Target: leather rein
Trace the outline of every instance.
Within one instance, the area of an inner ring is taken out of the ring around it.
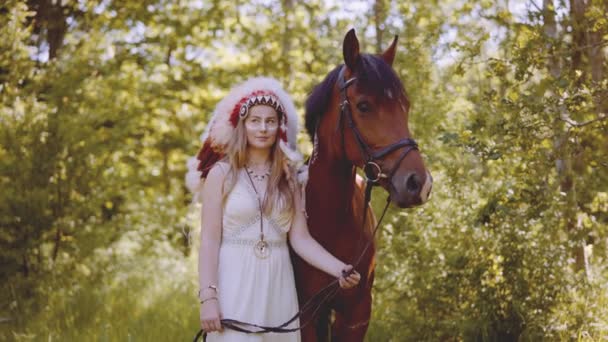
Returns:
[[[341,128],[344,120],[354,135],[364,163],[363,169],[366,180],[363,218],[361,225],[362,229],[366,219],[368,206],[371,199],[371,189],[379,184],[380,179],[391,179],[405,157],[413,150],[418,150],[418,144],[411,138],[404,138],[390,145],[377,149],[370,148],[363,138],[352,117],[351,105],[347,95],[347,88],[357,80],[356,76],[345,81],[345,65],[339,71],[338,84],[341,96],[340,113],[337,129]],[[320,290],[301,307],[297,313],[288,320],[280,325],[273,327],[244,322],[232,319],[220,319],[221,325],[225,328],[245,333],[288,333],[297,331],[302,329],[314,321],[314,317],[324,303],[330,300],[338,291],[339,279],[335,279],[326,286]],[[390,203],[390,194],[386,204],[369,240],[356,260],[352,263],[353,267],[350,272],[343,272],[343,277],[350,275],[357,267],[374,240],[374,236],[378,230]],[[376,161],[380,160],[392,152],[404,147],[406,147],[393,167],[387,175],[380,166]],[[294,328],[286,327],[311,309],[312,313],[309,320]],[[198,341],[202,337],[205,342],[207,333],[201,329],[194,338],[194,342]],[[343,149],[345,149],[344,138],[344,130],[342,129],[342,135]]]

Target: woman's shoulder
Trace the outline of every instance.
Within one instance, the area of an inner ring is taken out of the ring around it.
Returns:
[[[226,179],[230,167],[228,163],[219,161],[212,166],[207,175],[204,181],[203,194],[203,202],[212,198],[218,198],[217,194],[224,194],[224,183]]]
[[[227,158],[223,158],[215,163],[213,167],[214,168],[221,170],[224,174],[226,174],[232,169],[232,165],[231,164]]]
[[[228,173],[230,169],[230,164],[227,162],[222,160],[217,162],[216,162],[209,171],[208,175],[207,176],[207,180],[218,181],[220,181],[224,179]]]

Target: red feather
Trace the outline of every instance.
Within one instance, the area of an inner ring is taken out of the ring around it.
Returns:
[[[288,143],[287,136],[287,134],[285,130],[284,129],[280,129],[279,135],[280,139],[287,143]]]
[[[199,151],[196,158],[200,161],[197,170],[202,172],[201,178],[205,178],[214,164],[218,161],[224,157],[223,153],[220,153],[214,150],[208,138],[202,147]]]

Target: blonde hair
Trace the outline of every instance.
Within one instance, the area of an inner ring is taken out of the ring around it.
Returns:
[[[270,160],[271,164],[265,199],[267,200],[263,203],[263,214],[270,215],[274,210],[283,211],[287,211],[293,215],[295,211],[294,198],[295,185],[293,183],[293,173],[287,162],[287,158],[279,145],[280,134],[277,129],[276,141],[271,148]],[[247,149],[248,143],[244,119],[240,119],[237,124],[233,136],[227,144],[225,148],[226,155],[225,160],[230,166],[224,185],[223,200],[224,202],[235,185],[240,171],[247,165]],[[280,122],[282,114],[276,113]]]

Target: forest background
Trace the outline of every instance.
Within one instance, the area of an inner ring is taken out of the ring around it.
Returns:
[[[200,136],[216,103],[233,84],[257,74],[279,78],[296,101],[301,115],[306,95],[331,69],[342,62],[341,44],[347,29],[356,28],[365,52],[380,52],[399,34],[399,48],[394,66],[413,102],[409,123],[435,179],[432,200],[419,209],[391,210],[379,238],[373,314],[368,341],[477,341],[606,340],[608,336],[608,94],[607,70],[608,38],[608,0],[422,0],[244,1],[6,0],[0,9],[0,340],[189,341],[198,329],[196,258],[198,241],[198,211],[184,185],[185,161],[198,150]],[[299,144],[310,154],[311,143],[302,131]],[[376,211],[385,196],[376,191]]]

